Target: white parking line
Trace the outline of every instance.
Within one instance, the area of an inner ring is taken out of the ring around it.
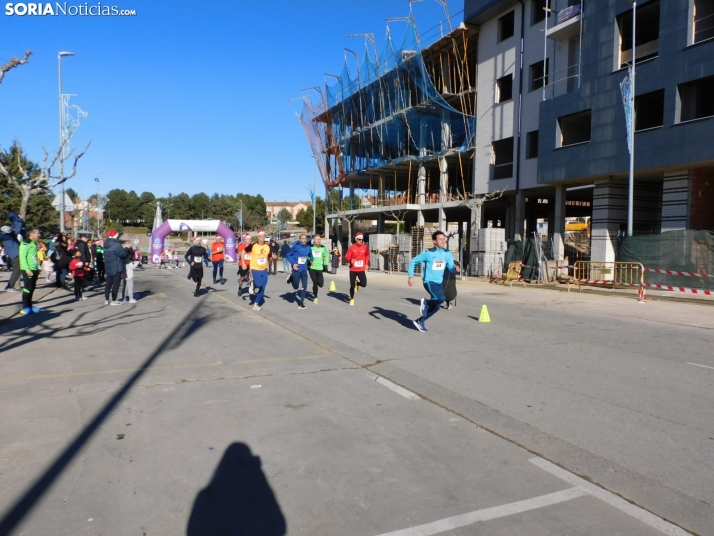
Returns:
[[[665,534],[672,536],[692,536],[690,533],[674,525],[598,486],[591,483],[555,465],[548,461],[538,457],[534,457],[529,460],[533,464],[565,481],[582,489],[587,493],[603,501]]]
[[[481,521],[486,521],[524,512],[564,502],[588,494],[585,490],[578,487],[569,489],[533,498],[504,505],[484,509],[443,519],[438,521],[380,535],[381,536],[426,536],[438,534]]]
[[[690,362],[687,362],[688,365],[690,365],[703,368],[712,369],[714,370],[714,367],[705,365],[698,364]]]
[[[369,373],[366,375],[370,378],[392,390],[402,396],[410,400],[420,400],[420,397],[414,393],[384,378],[373,374]]]

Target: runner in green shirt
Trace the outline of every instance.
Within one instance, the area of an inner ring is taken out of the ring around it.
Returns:
[[[313,303],[318,304],[318,288],[322,288],[324,284],[324,278],[323,273],[329,265],[329,252],[325,246],[321,244],[321,236],[316,234],[313,238],[311,247],[313,260],[309,268],[309,274],[313,284],[312,288],[313,298]]]
[[[24,286],[22,295],[23,307],[20,314],[40,313],[40,309],[32,306],[32,298],[40,270],[37,254],[38,250],[36,241],[39,239],[40,234],[38,228],[32,228],[27,234],[27,239],[20,244],[19,251],[19,256],[20,268]]]

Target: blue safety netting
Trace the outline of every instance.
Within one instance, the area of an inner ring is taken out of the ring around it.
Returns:
[[[361,174],[368,170],[381,168],[409,160],[419,162],[452,152],[464,152],[470,149],[475,134],[476,118],[451,106],[438,91],[429,75],[420,47],[416,24],[413,17],[409,17],[402,45],[396,48],[388,30],[380,56],[373,58],[367,48],[354,77],[346,61],[340,74],[332,85],[327,84],[322,88],[318,105],[306,99],[300,118],[325,183],[329,188],[344,181],[349,173]]]

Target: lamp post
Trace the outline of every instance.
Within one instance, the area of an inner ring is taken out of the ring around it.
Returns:
[[[61,183],[60,186],[60,228],[61,232],[65,232],[65,195],[63,177],[63,163],[65,156],[65,144],[66,142],[63,130],[63,112],[62,89],[61,64],[62,57],[76,55],[72,52],[62,51],[58,53],[58,89],[59,111],[59,138],[61,151],[61,155],[59,163],[59,174]]]
[[[628,191],[627,236],[632,236],[633,232],[633,209],[634,187],[634,171],[635,129],[636,125],[635,108],[635,75],[636,53],[636,16],[637,0],[632,0],[633,11],[632,12],[633,23],[632,28],[632,66],[631,83],[631,98],[630,102],[631,110],[631,123],[629,144],[630,144],[629,180]]]
[[[97,184],[97,189],[98,187],[97,194],[97,236],[100,237],[100,221],[102,217],[102,209],[100,189],[100,185],[99,176],[104,171],[98,171],[96,176],[94,180]]]

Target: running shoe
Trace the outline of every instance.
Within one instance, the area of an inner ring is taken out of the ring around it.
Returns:
[[[421,332],[427,332],[427,330],[422,320],[414,320],[413,323],[417,330]]]
[[[136,304],[137,302],[138,301],[134,299],[130,299],[129,302],[131,304]],[[84,299],[86,299],[85,297]]]
[[[303,310],[307,308],[306,307],[303,303],[298,303],[298,308],[299,310]]]
[[[10,287],[5,289],[6,292],[18,292],[20,291],[13,287]]]
[[[249,284],[249,291],[248,291],[250,295],[253,295],[255,292],[254,288],[254,284],[252,280],[251,280]]]
[[[82,300],[88,300],[88,298],[83,296],[81,299]]]
[[[421,300],[420,311],[421,317],[424,318],[427,316],[428,312],[428,305],[427,300],[422,298]]]
[[[350,306],[354,306],[355,305],[355,301],[354,299],[350,299],[349,304]]]
[[[318,304],[318,299],[316,296],[313,300],[313,302],[315,305]]]
[[[105,306],[110,304],[110,301],[109,300],[105,300],[104,303]]]
[[[22,308],[20,312],[20,314],[25,315],[33,313],[31,308]]]
[[[287,284],[291,284],[292,282],[292,274],[289,274],[287,277],[286,282]]]
[[[360,287],[359,282],[356,282],[355,285],[355,292],[359,293],[359,289]]]
[[[252,308],[253,311],[260,311],[261,309],[260,305],[254,304]]]
[[[110,302],[109,305],[115,306],[122,305],[123,302],[119,300],[115,300]]]
[[[41,311],[41,309],[36,307],[32,307],[32,309],[31,307],[32,313],[40,313]]]

